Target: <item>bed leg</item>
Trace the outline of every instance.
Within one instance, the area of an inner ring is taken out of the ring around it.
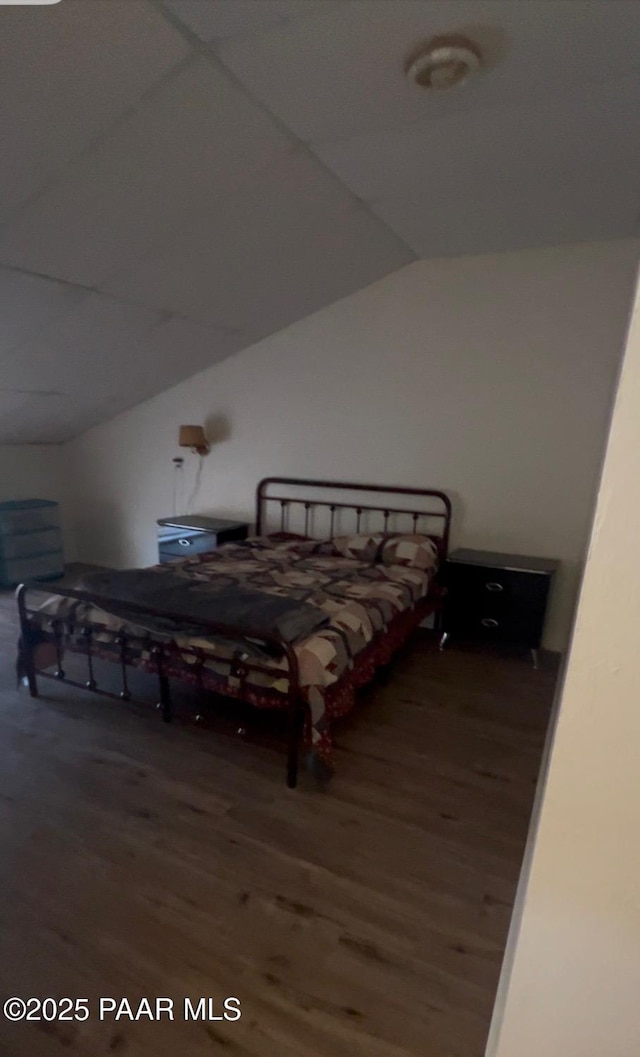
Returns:
[[[35,667],[33,663],[33,658],[30,646],[27,651],[26,670],[26,674],[30,696],[33,698],[37,698],[39,693]]]
[[[30,696],[35,699],[39,693],[34,660],[34,651],[33,646],[29,640],[29,633],[23,632],[22,638],[23,644],[23,655],[24,673],[26,677]]]
[[[27,680],[30,695],[33,699],[38,696],[38,687],[34,657],[34,651],[33,634],[26,611],[25,596],[26,590],[24,585],[19,585],[16,594],[19,616],[21,635],[20,651],[21,655],[18,664],[18,674],[20,682],[20,660]]]
[[[161,674],[159,677],[159,683],[160,697],[159,706],[162,711],[162,718],[165,723],[170,723],[173,715],[169,681],[167,675]]]
[[[304,720],[305,711],[297,697],[289,707],[289,726],[287,768],[287,786],[292,789],[296,787],[298,772],[300,743]]]
[[[162,718],[165,723],[171,722],[172,718],[172,706],[169,679],[165,673],[165,653],[162,645],[156,645],[151,650],[151,655],[155,658],[159,685],[159,700],[156,707],[162,711]]]

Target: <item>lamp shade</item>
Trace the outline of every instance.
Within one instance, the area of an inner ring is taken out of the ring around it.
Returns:
[[[203,427],[199,425],[180,425],[179,430],[179,446],[194,449],[200,454],[204,454],[210,449],[207,440]]]

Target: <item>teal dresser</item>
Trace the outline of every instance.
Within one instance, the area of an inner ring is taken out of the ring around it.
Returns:
[[[58,503],[47,500],[30,499],[0,502],[0,586],[9,587],[29,579],[53,579],[63,574],[64,566]]]

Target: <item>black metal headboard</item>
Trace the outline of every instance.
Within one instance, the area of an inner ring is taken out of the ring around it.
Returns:
[[[259,536],[266,532],[271,509],[268,504],[280,505],[276,517],[279,531],[297,530],[306,536],[315,536],[316,512],[319,507],[323,512],[324,538],[361,531],[407,532],[428,534],[439,541],[442,560],[447,556],[451,518],[451,502],[446,493],[436,490],[405,487],[279,477],[267,477],[259,482],[256,492],[256,531]],[[296,517],[295,526],[291,522],[293,512]],[[331,493],[331,497],[322,497],[325,492]],[[356,524],[347,525],[347,518]]]

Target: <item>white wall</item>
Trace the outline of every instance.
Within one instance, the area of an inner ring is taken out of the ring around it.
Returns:
[[[555,557],[563,561],[547,628],[546,644],[554,649],[565,646],[583,554],[633,282],[638,243],[627,240],[494,255],[418,262],[280,332],[90,432],[67,447],[78,491],[77,532],[81,558],[118,565],[152,563],[156,556],[155,519],[172,513],[172,465],[179,422],[209,422],[215,445],[205,461],[195,510],[251,516],[255,484],[262,475],[277,473],[439,487],[451,492],[455,503],[454,543]],[[187,474],[193,473],[195,456],[187,455]]]
[[[568,660],[548,774],[519,917],[511,926],[516,948],[502,983],[507,1002],[497,1004],[488,1052],[493,1057],[626,1057],[640,1053],[640,840],[639,750],[640,742],[640,565],[636,559],[640,537],[640,292],[639,288],[617,395],[572,645]]]
[[[56,500],[61,506],[61,512],[65,557],[68,561],[74,557],[75,548],[73,535],[74,531],[71,495],[72,483],[68,470],[68,453],[59,445],[0,445],[0,501],[15,499],[35,498]]]

